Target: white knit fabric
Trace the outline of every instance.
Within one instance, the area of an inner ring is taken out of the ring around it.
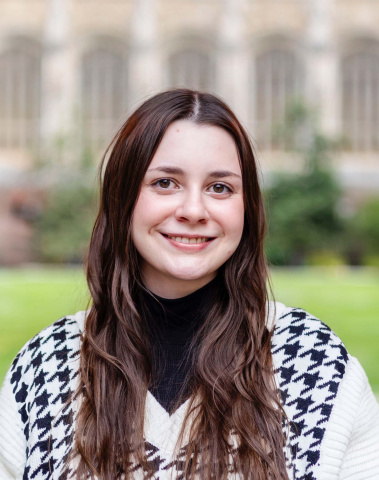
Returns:
[[[293,465],[288,472],[291,479],[302,480],[354,480],[379,479],[379,407],[370,388],[366,375],[356,359],[347,355],[342,343],[324,324],[300,309],[292,309],[278,303],[270,323],[276,323],[273,345],[274,362],[277,369],[277,382],[284,396],[284,407],[288,416],[300,431],[290,437],[290,447],[294,452]],[[0,480],[29,480],[59,479],[63,454],[67,449],[73,426],[70,420],[75,411],[62,411],[66,393],[75,390],[80,334],[83,330],[85,311],[63,319],[43,331],[27,344],[20,353],[6,378],[0,393]],[[145,418],[145,435],[148,458],[157,464],[157,479],[168,479],[172,473],[179,475],[180,458],[173,456],[173,450],[186,413],[188,400],[171,417],[148,391]],[[48,461],[45,440],[49,438],[46,426],[50,420],[45,416],[58,419],[52,427],[54,452]],[[136,471],[135,479],[143,478],[141,471]],[[50,473],[50,463],[54,467]],[[38,425],[41,420],[46,423]]]
[[[9,378],[9,371],[0,392],[0,480],[22,479],[26,458],[26,440],[22,430],[22,426],[18,412],[18,408],[13,395]]]
[[[321,465],[320,480],[359,480],[374,479],[379,480],[379,408],[371,389],[364,371],[356,358],[350,357],[346,372],[338,393],[321,449]]]

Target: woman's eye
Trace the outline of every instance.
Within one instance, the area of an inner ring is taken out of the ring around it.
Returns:
[[[223,184],[213,184],[211,187],[213,193],[221,194],[226,193],[232,193],[232,191],[230,188]]]
[[[174,183],[172,180],[168,179],[159,179],[152,185],[157,186],[163,189],[167,189],[174,185]]]

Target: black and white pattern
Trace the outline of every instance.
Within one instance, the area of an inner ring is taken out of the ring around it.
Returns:
[[[80,339],[80,333],[78,324],[75,320],[68,318],[63,318],[41,332],[24,346],[16,358],[12,366],[11,382],[24,429],[24,433],[27,443],[27,460],[22,480],[41,479],[62,479],[61,473],[71,446],[73,435],[73,407],[71,399],[77,384],[76,379],[78,374]]]
[[[290,423],[287,458],[290,462],[289,472],[295,480],[317,480],[321,445],[334,402],[348,359],[347,352],[340,339],[324,324],[300,309],[287,309],[276,323],[273,338],[273,353],[277,382],[281,392],[283,404]],[[70,400],[76,388],[81,337],[80,326],[73,316],[60,320],[41,332],[24,347],[16,358],[12,366],[11,384],[27,442],[27,459],[23,480],[63,480],[62,469],[71,448],[74,428],[74,405]],[[173,459],[163,445],[180,428],[185,412],[184,404],[171,416],[155,401],[150,394],[149,414],[155,422],[159,416],[162,421],[152,425],[151,432],[146,435],[146,450],[148,459],[156,473],[156,479],[181,478],[185,447],[181,451],[178,457]],[[135,478],[144,478],[139,465],[134,465]],[[159,437],[155,436],[157,428],[162,430]]]
[[[304,480],[316,480],[319,467],[320,449],[327,425],[341,380],[344,374],[348,359],[347,351],[340,339],[324,324],[301,309],[289,309],[278,321],[275,328],[272,342],[274,363],[276,367],[277,382],[281,392],[282,402],[290,423],[289,442],[293,478]]]

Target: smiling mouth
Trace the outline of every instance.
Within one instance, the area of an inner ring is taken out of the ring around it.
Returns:
[[[176,236],[172,236],[165,234],[161,234],[165,237],[175,241],[179,243],[192,244],[203,243],[208,242],[214,239],[216,237],[190,237]]]

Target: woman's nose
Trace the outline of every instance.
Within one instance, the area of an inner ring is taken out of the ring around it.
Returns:
[[[187,222],[190,224],[203,223],[207,222],[209,219],[209,213],[206,207],[202,193],[198,192],[187,192],[189,193],[183,196],[180,203],[176,209],[175,216],[178,221]]]

